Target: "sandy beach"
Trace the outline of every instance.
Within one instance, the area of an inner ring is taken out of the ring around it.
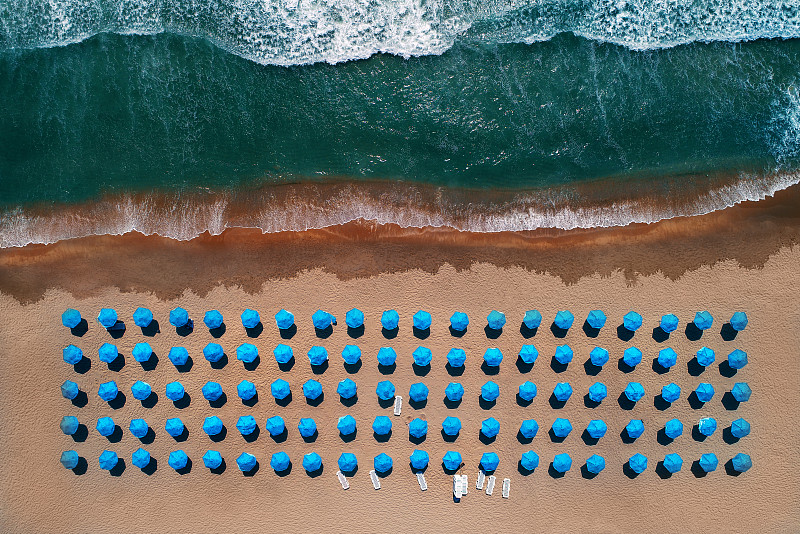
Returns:
[[[486,532],[658,532],[667,528],[684,532],[796,532],[800,524],[800,487],[793,461],[800,450],[800,371],[797,296],[800,286],[798,190],[793,188],[761,203],[748,203],[705,216],[609,230],[486,235],[427,229],[414,232],[364,223],[346,228],[268,235],[241,230],[180,242],[138,235],[96,237],[0,251],[0,357],[3,468],[0,472],[0,530],[10,533],[69,532],[306,532],[438,532],[476,528]],[[431,389],[428,404],[419,410],[406,405],[400,418],[378,405],[374,385],[385,378],[406,398],[410,384],[423,381]],[[481,455],[488,450],[499,453],[498,479],[511,478],[511,499],[489,496],[473,489]],[[201,351],[213,339],[201,320],[209,308],[222,311],[228,329],[218,341],[231,359],[223,369],[212,369]],[[459,504],[452,501],[451,482],[439,463],[446,450],[460,451],[472,490]],[[94,319],[100,307],[115,307],[128,328],[116,342]],[[360,464],[347,492],[336,481],[336,460],[342,452],[355,452]],[[382,451],[394,457],[394,469],[376,492],[368,481],[373,457]],[[407,462],[415,447],[429,452],[428,491],[421,492]],[[688,340],[684,328],[698,310],[709,310],[716,322],[699,340]],[[61,349],[72,342],[83,349],[93,365],[80,375],[61,359]],[[328,339],[315,338],[310,315],[320,307],[340,319]],[[157,336],[145,337],[130,316],[138,306],[150,307],[161,327]],[[167,322],[170,308],[184,306],[196,323],[193,333],[182,338]],[[71,306],[88,318],[89,332],[77,338],[61,325],[60,314]],[[123,369],[113,372],[97,358],[97,349],[103,342],[115,342],[126,359]],[[616,399],[629,381],[641,381],[647,394],[633,410],[622,410]],[[114,411],[96,395],[100,383],[115,379],[128,400]],[[722,376],[718,364],[735,348],[748,352],[750,364],[732,377]],[[87,440],[76,443],[57,428],[63,415],[75,415],[90,429]],[[722,404],[723,394],[741,380],[753,389],[752,399],[732,411]],[[127,465],[119,478],[99,469],[96,458],[104,448],[118,452]],[[746,311],[751,324],[733,340],[725,341],[719,331],[734,311]],[[298,329],[291,341],[281,339],[272,316],[283,307],[295,314]],[[624,314],[633,308],[643,316],[644,325],[629,342],[616,336]],[[147,371],[130,356],[134,344],[148,340],[159,358],[155,369]],[[331,363],[322,375],[313,375],[305,352],[314,344],[327,347]],[[154,443],[144,446],[126,430],[134,417],[146,418],[157,434]],[[246,307],[259,311],[265,328],[257,338],[248,339],[238,316]],[[609,349],[611,360],[596,377],[588,375],[583,365],[595,345]],[[366,314],[365,335],[351,340],[344,324],[345,312],[355,306]],[[604,309],[609,321],[596,338],[587,337],[580,327],[591,309]],[[714,349],[718,360],[697,377],[686,366],[702,345]],[[722,430],[740,416],[751,422],[753,433],[734,444],[725,443]],[[215,444],[200,430],[204,417],[217,414],[228,428],[227,438]],[[58,393],[64,379],[75,380],[90,399],[85,407],[75,407]],[[124,430],[122,440],[113,444],[93,430],[97,418],[108,415]],[[444,366],[449,348],[461,347],[468,353],[464,375],[451,378]],[[73,448],[89,462],[86,474],[77,475],[58,464],[60,452]],[[221,383],[228,397],[224,406],[212,409],[199,390],[208,379]],[[351,408],[342,405],[334,388],[346,376],[358,383],[360,400]],[[401,316],[399,336],[385,340],[379,325],[380,312],[393,307]],[[683,470],[665,480],[656,473],[655,464],[671,451],[683,456]],[[411,316],[421,308],[434,316],[430,336],[422,341],[412,335]],[[261,353],[260,365],[249,371],[234,357],[237,345],[253,342]],[[711,382],[717,393],[706,406],[695,410],[686,399],[699,382]],[[357,344],[363,352],[363,366],[353,375],[345,371],[340,353],[346,344]],[[236,418],[253,414],[262,429],[257,440],[248,444],[235,429]],[[684,434],[668,446],[657,443],[657,431],[672,417],[684,422]],[[149,476],[131,464],[130,454],[142,445],[157,459],[158,469]],[[430,373],[415,376],[410,353],[420,344],[434,352]],[[292,345],[297,362],[289,372],[279,370],[271,351],[281,341]],[[666,342],[651,336],[662,314],[675,313],[682,323]],[[681,398],[665,411],[654,407],[654,397],[671,381],[682,387]],[[136,379],[149,382],[160,399],[147,409],[129,393]],[[706,415],[718,419],[719,431],[701,443],[692,437],[690,427]],[[558,310],[573,311],[576,324],[562,340],[548,328]],[[652,359],[666,346],[678,352],[678,364],[664,375],[653,372]],[[337,417],[351,413],[359,423],[356,440],[345,444],[336,433]],[[553,410],[547,400],[557,382],[570,382],[576,392],[563,408]],[[754,468],[738,477],[727,474],[723,464],[740,451],[751,455]],[[621,372],[616,361],[631,344],[643,350],[643,362],[632,373]],[[181,410],[163,395],[166,383],[181,380],[192,400]],[[565,372],[554,372],[549,363],[557,345],[571,345],[576,356]],[[563,443],[553,443],[546,433],[556,416],[570,419],[575,429]],[[293,401],[279,407],[269,394],[269,384],[280,377],[292,384]],[[428,439],[419,446],[409,442],[406,423],[416,416],[429,421]],[[706,451],[719,456],[719,470],[697,478],[689,466]],[[396,371],[383,376],[375,358],[381,346],[393,346],[399,355]],[[166,358],[171,346],[186,346],[194,363],[190,371],[181,373]],[[497,375],[486,376],[480,365],[487,347],[499,347],[505,356]],[[374,440],[371,425],[376,415],[391,415],[395,427],[389,442]],[[170,450],[184,449],[193,462],[191,472],[180,476],[166,464]],[[633,480],[623,474],[623,463],[637,451],[649,458],[648,470]],[[311,377],[321,381],[325,397],[318,407],[307,405],[300,386]],[[551,478],[547,468],[555,453],[570,453],[574,465],[564,478]],[[438,431],[447,415],[459,416],[464,428],[455,443],[445,443]],[[586,408],[582,397],[596,380],[606,384],[610,396],[597,408]],[[581,433],[591,419],[604,419],[609,432],[593,446],[582,441]],[[228,466],[223,475],[210,474],[200,459],[207,449],[220,450]],[[263,428],[271,415],[282,415],[289,430],[286,442],[276,443]],[[286,451],[294,462],[290,475],[280,478],[269,468],[269,457],[274,452]],[[500,398],[490,410],[478,405],[480,386],[490,379],[500,384]],[[604,456],[608,467],[594,479],[583,479],[579,468],[592,453]],[[509,319],[499,339],[486,338],[486,315],[495,308]],[[180,416],[189,430],[188,440],[178,444],[163,431],[164,420]],[[457,410],[444,406],[444,389],[450,381],[461,381],[467,393]],[[519,329],[525,310],[539,309],[544,325],[527,340]],[[255,382],[260,398],[253,407],[244,406],[236,395],[236,384],[245,379]],[[313,450],[323,456],[323,475],[311,479],[301,468],[302,455]],[[530,371],[514,365],[521,345],[533,342],[541,356]],[[295,428],[300,417],[314,417],[320,430],[317,441],[305,444]],[[243,477],[234,461],[243,450],[257,456],[261,467],[253,477]],[[471,321],[467,334],[455,339],[446,328],[454,311],[467,312]],[[496,442],[484,445],[478,438],[481,421],[492,416],[501,423]],[[633,418],[643,419],[646,433],[634,443],[623,443],[619,432]],[[540,454],[540,467],[525,477],[516,470],[520,454],[531,449]],[[516,388],[527,379],[538,385],[538,397],[527,407],[516,404]],[[537,419],[541,430],[529,445],[516,440],[523,419]]]

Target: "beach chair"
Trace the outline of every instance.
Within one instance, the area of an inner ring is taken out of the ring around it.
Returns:
[[[397,396],[395,397],[394,410],[394,415],[397,416],[401,415],[402,405],[402,396]]]
[[[484,490],[485,474],[482,470],[479,470],[479,473],[477,477],[476,488],[478,490]]]
[[[486,495],[487,495],[491,496],[493,492],[496,480],[496,478],[494,475],[490,475],[488,479],[486,490]]]
[[[461,499],[462,495],[461,486],[461,479],[460,475],[453,475],[453,493],[455,499]]]
[[[506,499],[510,498],[509,497],[510,491],[510,479],[506,477],[503,481],[502,490],[502,497]]]
[[[381,487],[380,481],[375,471],[376,470],[371,470],[369,474],[374,488],[375,490],[379,490]]]
[[[427,483],[423,473],[417,473],[417,478],[421,491],[426,491],[427,489]]]
[[[340,471],[337,471],[337,476],[342,487],[342,489],[346,490],[349,489],[349,483],[347,479],[344,474]]]
[[[462,487],[462,495],[464,495],[468,494],[468,479],[467,475],[461,475]]]

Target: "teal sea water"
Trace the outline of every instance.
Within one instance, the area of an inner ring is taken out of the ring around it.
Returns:
[[[407,226],[443,225],[478,231],[609,226],[710,212],[744,200],[755,200],[800,181],[800,1],[496,1],[464,2],[320,0],[197,2],[186,0],[11,0],[0,6],[0,247],[19,246],[87,235],[137,230],[182,239],[231,226],[251,226],[273,231],[319,227],[361,218]],[[276,194],[278,185],[316,183],[321,189],[297,189],[293,195]]]

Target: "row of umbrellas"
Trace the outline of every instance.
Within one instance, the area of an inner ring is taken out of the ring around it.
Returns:
[[[311,316],[315,329],[325,330],[337,324],[337,318],[330,313],[320,309]],[[109,308],[102,308],[96,319],[104,328],[111,329],[120,327],[120,322],[116,310]],[[169,323],[177,329],[192,325],[188,311],[178,306],[169,312]],[[642,326],[643,320],[642,315],[634,311],[630,311],[623,316],[622,327],[630,332],[635,332]],[[607,321],[607,315],[601,310],[592,310],[587,315],[586,324],[590,329],[599,330],[604,327]],[[567,330],[573,326],[575,315],[567,309],[556,313],[553,324],[557,329]],[[148,328],[154,320],[153,312],[146,308],[140,307],[133,314],[134,324],[142,328]],[[260,314],[255,310],[246,308],[240,317],[243,327],[247,329],[257,328],[261,323]],[[364,327],[365,316],[361,310],[354,308],[346,313],[345,322],[349,328],[356,329]],[[380,322],[383,328],[390,331],[398,328],[400,317],[395,309],[383,311]],[[432,317],[428,311],[419,310],[412,317],[414,329],[425,331],[431,327]],[[295,326],[294,315],[282,308],[274,317],[277,327],[282,330],[287,330]],[[540,327],[543,315],[537,310],[527,310],[523,316],[522,323],[526,328],[533,330]],[[459,332],[465,332],[469,324],[469,317],[464,312],[455,312],[450,319],[450,329]],[[222,314],[217,310],[210,310],[205,313],[203,320],[207,328],[214,330],[222,327],[224,323]],[[486,318],[488,328],[497,331],[502,330],[506,323],[506,315],[493,309]],[[698,311],[691,323],[700,330],[706,330],[713,325],[713,316],[707,311]],[[62,324],[68,328],[75,328],[83,321],[79,311],[69,308],[62,315]],[[675,314],[668,314],[661,317],[658,327],[666,334],[678,329],[679,319]],[[736,331],[742,331],[748,324],[747,315],[743,312],[735,312],[727,323]]]

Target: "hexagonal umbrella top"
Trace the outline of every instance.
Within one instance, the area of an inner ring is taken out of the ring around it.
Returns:
[[[731,433],[734,437],[739,438],[745,437],[750,434],[751,430],[751,426],[749,422],[742,418],[740,418],[731,422]]]
[[[628,459],[628,464],[631,470],[635,473],[640,474],[646,470],[648,463],[648,459],[643,454],[637,453],[632,456]]]
[[[707,330],[712,326],[713,322],[713,318],[711,314],[707,311],[701,311],[697,312],[693,321],[696,327],[701,330]]]
[[[554,357],[557,362],[563,365],[565,365],[571,362],[574,354],[573,351],[569,345],[561,345],[556,348]]]
[[[236,460],[237,466],[241,472],[248,472],[252,470],[257,464],[257,460],[255,456],[247,452],[243,452]]]
[[[146,399],[151,395],[152,389],[148,383],[138,380],[131,387],[131,391],[134,398],[138,400],[142,401]]]
[[[527,420],[523,420],[520,426],[519,433],[522,436],[527,439],[533,439],[536,435],[538,433],[539,427],[538,423],[532,419]]]
[[[188,456],[181,450],[170,452],[168,463],[173,469],[178,470],[186,467],[188,460]],[[204,465],[212,469],[218,467],[222,464],[222,459],[218,452],[214,451],[208,451],[203,457]]]
[[[237,386],[237,393],[241,400],[251,400],[257,393],[255,384],[247,380],[242,380]]]
[[[114,309],[108,308],[102,308],[99,313],[97,319],[102,326],[107,329],[111,328],[117,323],[118,319],[117,313]]]
[[[499,458],[497,454],[493,452],[487,452],[482,455],[480,462],[480,466],[482,470],[488,473],[492,472],[496,470],[499,464]]]
[[[217,310],[210,310],[205,312],[203,321],[206,326],[209,330],[213,330],[219,328],[223,323],[223,317],[221,313]]]
[[[535,346],[531,344],[527,344],[522,346],[518,354],[519,358],[526,364],[531,365],[535,363],[538,358],[539,353]]]
[[[421,470],[427,468],[429,461],[429,456],[427,452],[421,450],[415,449],[412,453],[409,458],[411,467],[416,470]]]
[[[319,309],[312,316],[312,321],[315,329],[320,330],[324,330],[330,327],[334,324],[336,324],[336,318],[331,314],[323,310]]]
[[[455,312],[450,319],[451,328],[456,331],[460,332],[464,332],[467,328],[469,323],[469,319],[466,313],[460,312]]]
[[[217,343],[212,343],[207,344],[203,349],[203,353],[206,360],[212,363],[218,362],[222,359],[224,355],[224,351],[221,345]]]
[[[422,330],[426,330],[430,328],[432,322],[432,318],[430,313],[424,310],[420,310],[413,315],[413,325],[415,329]]]
[[[82,319],[81,315],[79,311],[71,308],[67,308],[62,314],[62,324],[67,328],[72,329],[79,325]]]
[[[203,397],[207,400],[212,402],[218,400],[222,396],[223,392],[222,388],[220,384],[215,382],[207,382],[202,388]]]
[[[677,353],[670,347],[668,347],[660,350],[657,358],[658,364],[667,369],[668,369],[675,365],[677,360]]]
[[[149,361],[153,353],[153,351],[149,343],[143,342],[139,342],[133,347],[132,354],[135,360],[136,361],[141,363]]]
[[[727,360],[728,364],[731,368],[736,370],[741,369],[746,366],[748,362],[748,358],[747,353],[739,349],[736,349],[729,354]]]
[[[205,418],[202,428],[205,433],[209,436],[215,436],[220,434],[224,426],[222,421],[219,417],[215,416],[210,416]]]
[[[257,427],[257,423],[255,418],[250,415],[245,415],[247,416],[242,416],[237,420],[236,427],[240,434],[244,436],[250,435],[255,431]]]
[[[598,403],[602,402],[608,395],[607,388],[604,383],[596,382],[589,388],[588,395],[589,399],[593,402]]]
[[[416,348],[412,354],[415,364],[420,367],[424,367],[430,364],[432,359],[432,354],[431,350],[426,347],[421,346]]]
[[[739,382],[735,383],[731,390],[731,394],[737,402],[745,402],[749,400],[751,396],[752,392],[750,387],[747,383]]]
[[[710,417],[701,418],[698,423],[698,430],[702,435],[706,436],[710,436],[716,431],[717,427],[717,422],[714,418]]]
[[[673,314],[667,314],[663,315],[660,321],[660,328],[666,333],[670,333],[676,330],[679,324],[679,320],[677,316]]]
[[[393,466],[393,461],[391,457],[385,453],[381,453],[374,457],[373,465],[375,470],[380,473],[385,473],[391,470]]]
[[[83,357],[83,353],[81,349],[74,345],[71,344],[63,348],[62,354],[64,362],[71,365],[75,365],[81,361]],[[110,346],[114,347],[113,345]]]
[[[537,310],[527,310],[523,318],[523,323],[527,329],[532,330],[537,329],[541,325],[542,317],[541,313]]]
[[[629,382],[624,391],[625,396],[632,402],[636,402],[640,400],[645,394],[644,388],[640,383],[636,382]]]
[[[171,418],[166,421],[165,426],[165,430],[171,437],[175,437],[179,436],[184,432],[185,428],[184,424],[180,418]]]
[[[76,398],[80,392],[79,386],[74,382],[69,380],[65,380],[61,386],[61,393],[64,398],[71,400]]]
[[[390,418],[386,416],[377,416],[374,420],[372,427],[374,432],[378,435],[388,435],[392,430],[392,422]]]
[[[497,436],[499,432],[500,426],[499,422],[495,418],[491,417],[482,421],[481,428],[481,434],[488,438],[492,438]]]
[[[499,348],[488,348],[485,352],[483,357],[486,365],[490,367],[498,367],[502,361],[503,355]]]
[[[111,381],[103,383],[99,386],[98,393],[99,397],[104,401],[109,402],[114,400],[118,396],[119,392],[117,385],[115,381]]]
[[[712,364],[715,360],[715,352],[711,349],[704,346],[699,349],[696,354],[696,359],[699,365],[706,367]]]
[[[277,400],[282,400],[288,397],[291,393],[290,386],[288,382],[282,379],[278,379],[273,381],[270,387],[271,393],[273,397]]]
[[[459,452],[453,451],[447,451],[443,456],[443,464],[445,469],[449,471],[455,471],[461,466],[462,462],[462,458]]]
[[[625,430],[627,434],[630,438],[635,439],[639,437],[643,434],[644,430],[644,425],[642,420],[632,420],[626,425]]]
[[[311,379],[304,383],[302,387],[304,396],[310,400],[314,400],[320,397],[323,393],[321,383],[315,380]]]
[[[520,464],[522,468],[528,471],[532,471],[538,467],[540,460],[538,454],[531,450],[526,452],[521,455]]]
[[[285,423],[282,417],[278,416],[273,416],[268,418],[266,422],[265,427],[271,436],[280,436],[286,429]],[[315,431],[316,430],[316,426],[312,420],[310,420],[313,425]],[[313,435],[313,431],[309,434],[309,435]]]
[[[456,417],[448,416],[443,420],[442,425],[442,430],[446,435],[450,436],[454,436],[458,435],[462,427],[460,419]]]
[[[303,467],[306,472],[311,473],[318,471],[322,466],[322,460],[320,456],[315,452],[311,452],[304,455],[302,463]]]
[[[495,401],[499,396],[499,386],[495,382],[491,381],[487,381],[481,388],[481,396],[485,401],[490,402]]]
[[[76,433],[80,425],[79,420],[74,416],[63,416],[60,424],[60,428],[62,432],[66,435],[72,435]]]
[[[352,365],[358,363],[362,356],[361,350],[358,346],[354,345],[346,345],[343,349],[341,354],[345,364]]]
[[[589,312],[586,321],[590,327],[596,330],[601,329],[605,325],[607,318],[604,312],[600,310],[593,310]]]
[[[565,382],[561,382],[556,384],[553,391],[553,395],[558,401],[563,402],[567,401],[571,396],[573,392],[573,389],[569,383]]]
[[[447,358],[449,365],[453,368],[459,368],[463,366],[465,362],[466,358],[466,354],[464,350],[459,348],[451,348],[447,354]]]
[[[311,418],[301,418],[298,424],[298,431],[301,436],[307,438],[314,435],[317,431],[317,426],[315,421]],[[281,433],[279,431],[278,435]]]
[[[134,311],[133,316],[133,320],[135,325],[139,327],[144,328],[148,327],[153,321],[153,315],[152,311],[148,309],[143,307],[139,307]]]
[[[255,310],[251,309],[245,309],[241,315],[241,320],[242,324],[245,329],[253,329],[261,322],[259,313]]]
[[[595,347],[590,353],[590,360],[592,364],[597,367],[601,367],[605,365],[609,360],[609,353],[606,349],[599,347]]]
[[[252,344],[248,343],[243,343],[237,347],[236,352],[238,360],[244,363],[251,363],[255,361],[258,357],[258,350],[256,346]]]
[[[129,430],[131,434],[137,438],[142,438],[147,435],[149,431],[149,427],[145,420],[140,418],[132,419],[129,425]]]
[[[642,323],[642,316],[638,313],[634,311],[630,311],[624,315],[623,320],[623,327],[627,330],[633,332],[637,331],[641,327]]]
[[[428,422],[420,418],[416,418],[408,423],[409,429],[409,434],[413,437],[420,438],[426,435],[428,430]]]
[[[671,419],[666,422],[664,428],[664,432],[667,437],[674,439],[682,435],[683,431],[683,425],[681,421],[677,419]]]
[[[354,308],[346,312],[345,321],[346,325],[350,328],[354,329],[362,327],[364,324],[364,315],[362,311],[356,308]]]
[[[349,472],[353,472],[357,467],[357,460],[355,455],[351,453],[342,453],[339,458],[337,462],[340,470],[346,473]]]
[[[105,450],[99,455],[99,464],[100,468],[109,471],[113,469],[118,465],[119,459],[117,453],[113,451]]]
[[[328,353],[325,347],[319,346],[313,346],[307,353],[309,359],[310,365],[315,366],[319,366],[324,364],[328,359]]]
[[[732,466],[735,471],[742,473],[748,471],[752,466],[752,461],[750,456],[743,453],[739,453],[731,459]]]
[[[221,465],[223,460],[221,454],[217,451],[212,450],[208,450],[202,457],[205,467],[211,469],[216,469]]]
[[[586,460],[586,468],[590,473],[597,474],[601,472],[605,467],[605,459],[597,454],[594,454]]]
[[[748,319],[745,312],[735,312],[732,316],[729,322],[732,328],[736,331],[741,331],[745,329],[748,323]]]
[[[287,330],[291,328],[295,323],[295,319],[293,314],[284,309],[282,309],[277,312],[275,316],[276,324],[279,330]]]
[[[506,323],[506,318],[504,314],[496,310],[492,310],[487,317],[487,323],[489,328],[493,330],[501,330]]]
[[[108,343],[104,343],[98,350],[99,360],[105,363],[111,363],[117,358],[119,354],[118,349],[115,344]]]
[[[379,365],[389,367],[395,364],[397,356],[396,351],[391,347],[383,347],[379,349],[377,354],[377,358]]]
[[[376,393],[379,399],[385,401],[394,398],[396,392],[395,387],[392,382],[388,381],[380,381],[376,387]]]
[[[572,325],[574,321],[574,315],[569,311],[565,310],[557,312],[554,322],[557,327],[562,330],[568,330]]]
[[[178,381],[174,381],[167,384],[165,394],[168,399],[174,402],[179,401],[184,398],[185,394],[185,389],[183,385]]]
[[[537,387],[533,382],[527,381],[519,385],[518,393],[519,397],[523,400],[529,402],[535,398],[537,394]]]
[[[605,436],[607,431],[607,427],[606,423],[602,420],[596,419],[598,420],[591,420],[586,427],[586,431],[589,436],[594,439],[599,439]]]
[[[186,309],[179,307],[177,307],[170,311],[169,317],[169,321],[172,326],[179,328],[185,326],[189,323],[189,315]]]
[[[707,453],[702,455],[698,461],[700,468],[706,473],[715,471],[718,466],[718,460],[716,455],[712,453]]]
[[[633,346],[626,349],[623,353],[623,361],[627,366],[632,367],[636,367],[642,360],[642,351],[636,347]]]
[[[80,457],[76,451],[72,450],[63,451],[60,458],[60,462],[64,468],[69,469],[74,469],[78,464],[80,460]]]
[[[709,383],[699,383],[694,392],[696,396],[699,401],[704,403],[710,401],[713,397],[715,392],[713,386]]]
[[[188,362],[189,356],[187,349],[183,347],[176,346],[171,348],[168,354],[168,357],[171,363],[175,366],[183,366]]]
[[[396,310],[390,309],[392,310],[387,310],[382,313],[381,320],[382,328],[389,331],[394,330],[398,328],[399,320],[399,315]]]
[[[675,402],[680,396],[681,390],[679,386],[673,382],[662,387],[661,396],[663,400],[669,403]]]
[[[429,393],[429,388],[423,383],[415,383],[410,386],[409,393],[409,399],[414,402],[421,402],[426,401]]]
[[[291,346],[284,344],[278,344],[273,350],[273,354],[275,359],[278,364],[286,364],[292,359],[293,355],[293,350]]]
[[[349,399],[354,397],[357,393],[357,387],[356,383],[352,380],[348,378],[343,380],[338,384],[337,389],[337,393],[344,399]]]
[[[356,420],[350,415],[346,415],[338,418],[337,428],[343,436],[347,436],[353,434],[356,430]]]
[[[554,422],[551,428],[552,432],[556,437],[563,438],[567,437],[572,431],[572,426],[568,419],[561,418],[557,418]]]
[[[571,457],[565,453],[560,453],[554,457],[552,464],[554,470],[560,473],[565,473],[571,469],[572,463]]]
[[[457,402],[461,400],[464,394],[464,390],[463,386],[459,383],[452,382],[445,388],[445,395],[448,400],[453,402]]]
[[[683,460],[678,454],[672,453],[666,455],[663,461],[663,465],[666,470],[670,473],[676,473],[680,471],[683,464]]]

